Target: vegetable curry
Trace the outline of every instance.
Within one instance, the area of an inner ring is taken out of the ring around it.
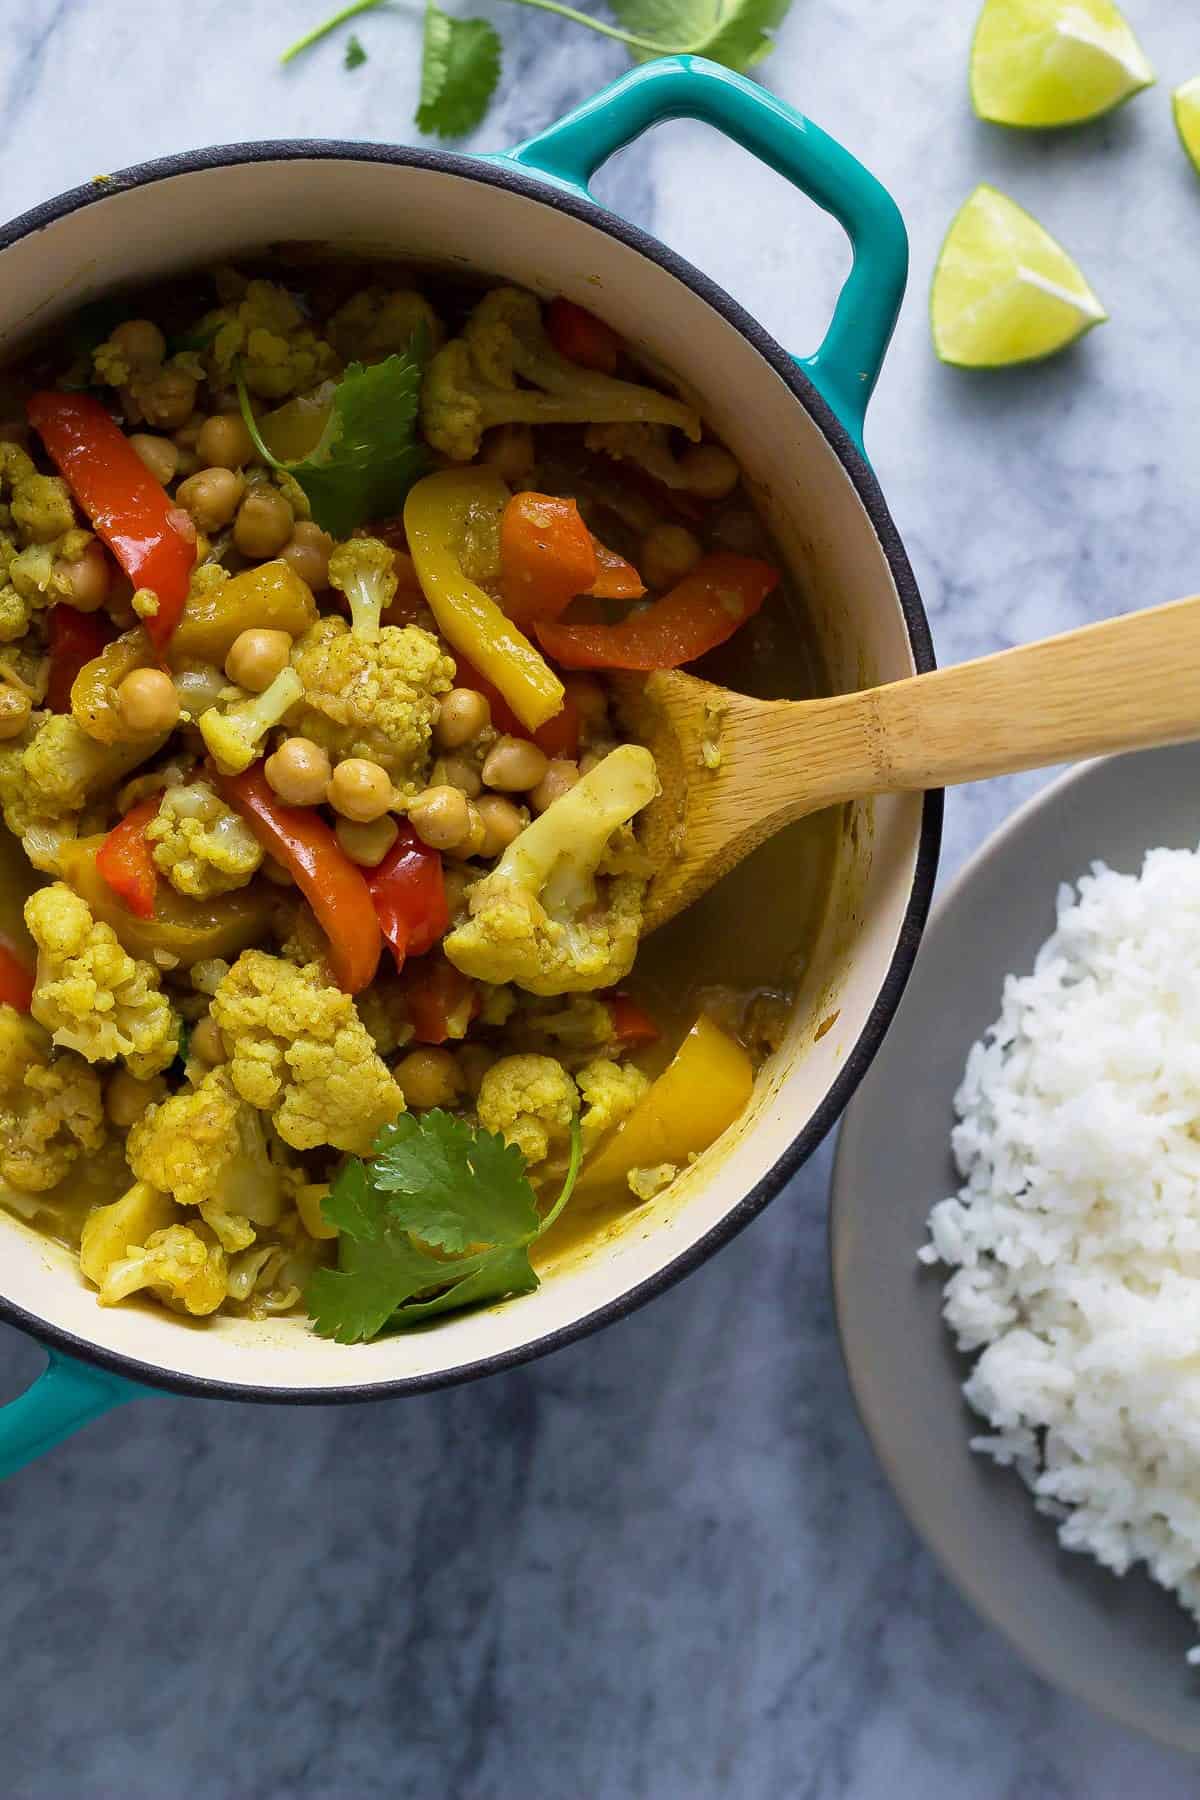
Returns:
[[[72,1246],[100,1304],[151,1303],[196,1317],[296,1313],[344,1344],[533,1290],[547,1261],[659,1195],[744,1109],[758,1063],[782,1033],[793,982],[828,895],[833,838],[822,820],[787,847],[787,900],[750,935],[723,914],[733,883],[640,947],[646,865],[636,821],[657,790],[653,756],[622,729],[607,674],[687,665],[749,691],[812,692],[820,674],[734,458],[601,321],[566,301],[346,264],[298,263],[209,273],[88,309],[6,378],[0,434],[0,804],[15,853],[0,916],[0,1204]]]

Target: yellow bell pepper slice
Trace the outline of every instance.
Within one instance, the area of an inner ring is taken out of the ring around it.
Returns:
[[[190,593],[179,622],[166,648],[173,667],[190,660],[222,665],[235,639],[247,628],[279,629],[296,638],[317,619],[317,608],[310,589],[285,560],[277,559],[246,569],[215,588]]]
[[[745,1050],[702,1014],[691,1028],[672,1061],[652,1085],[632,1113],[586,1166],[580,1179],[580,1189],[611,1187],[625,1180],[631,1170],[667,1163],[682,1167],[691,1155],[702,1152],[739,1116],[749,1100],[753,1085],[753,1067]]]
[[[486,591],[464,573],[459,553],[470,532],[472,512],[478,509],[501,511],[510,496],[505,483],[489,470],[473,467],[440,471],[417,482],[410,491],[404,509],[405,531],[420,585],[441,632],[453,649],[473,664],[476,670],[498,689],[527,730],[536,730],[563,709],[564,687],[535,646],[516,628]]]

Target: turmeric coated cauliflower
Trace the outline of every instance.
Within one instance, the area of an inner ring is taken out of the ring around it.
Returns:
[[[263,851],[244,820],[221,800],[210,784],[202,780],[166,789],[158,813],[146,830],[156,866],[178,892],[201,900],[245,886],[263,863]]]
[[[62,1180],[82,1150],[96,1152],[105,1144],[105,1122],[99,1078],[83,1060],[67,1051],[52,1060],[50,1036],[36,1021],[6,1004],[0,1005],[0,1177],[11,1186],[28,1193],[46,1192]]]
[[[211,1016],[230,1049],[229,1074],[238,1093],[255,1108],[272,1113],[276,1129],[285,1142],[303,1151],[324,1144],[360,1155],[369,1153],[380,1128],[405,1110],[402,1093],[378,1055],[349,995],[327,984],[318,965],[300,966],[258,950],[244,951],[212,997]]]
[[[478,1121],[486,1130],[502,1134],[507,1142],[518,1147],[530,1166],[544,1161],[555,1147],[561,1147],[568,1135],[572,1121],[579,1108],[579,1095],[574,1081],[562,1064],[552,1057],[528,1054],[502,1057],[484,1073],[477,1098]]]
[[[127,955],[109,924],[95,922],[86,902],[67,885],[60,882],[37,890],[25,904],[25,921],[39,949],[36,984],[32,1004],[33,1015],[52,1035],[56,1045],[77,1051],[89,1062],[124,1059],[132,1074],[144,1080],[166,1068],[176,1057],[179,1041],[178,1018],[160,988],[159,972],[153,964]]]
[[[372,285],[354,294],[329,319],[326,329],[329,340],[343,361],[369,364],[408,350],[415,334],[422,334],[430,350],[436,349],[444,339],[444,330],[432,306],[419,292],[409,289],[388,290],[380,286]]]
[[[358,756],[383,765],[403,797],[411,797],[425,784],[428,769],[430,734],[439,710],[439,697],[453,685],[455,665],[430,633],[414,625],[383,627],[373,642],[336,617],[323,617],[301,636],[293,649],[293,666],[304,686],[304,698],[289,721],[290,729],[317,742],[335,761]]]
[[[239,1251],[255,1240],[255,1227],[275,1225],[281,1216],[283,1169],[271,1158],[266,1127],[259,1114],[237,1093],[226,1067],[212,1068],[195,1088],[186,1088],[146,1111],[130,1130],[127,1145],[127,1158],[136,1177],[169,1194],[181,1205],[197,1206],[226,1251]]]
[[[585,1104],[580,1120],[583,1152],[586,1156],[607,1133],[628,1118],[650,1087],[650,1079],[633,1064],[620,1064],[608,1058],[600,1058],[586,1065],[575,1078]]]
[[[248,390],[261,398],[280,400],[310,388],[337,373],[338,359],[333,349],[306,322],[298,304],[282,286],[263,280],[249,280],[239,301],[210,312],[200,323],[200,331],[214,333],[203,355],[214,382],[229,384],[238,361]]]
[[[144,1246],[132,1245],[124,1256],[109,1262],[100,1285],[99,1304],[112,1306],[145,1287],[166,1304],[193,1315],[205,1315],[216,1311],[225,1299],[228,1267],[224,1250],[206,1228],[174,1224],[150,1234]]]
[[[646,748],[628,743],[615,749],[515,837],[491,872],[474,885],[470,899],[470,918],[447,935],[443,946],[448,959],[466,975],[496,984],[509,983],[544,996],[613,986],[628,973],[637,951],[645,879],[627,871],[608,878],[598,875],[611,836],[653,798],[658,787],[653,756]]]

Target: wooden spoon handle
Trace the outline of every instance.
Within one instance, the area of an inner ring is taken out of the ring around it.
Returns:
[[[809,805],[819,789],[823,805],[862,794],[940,787],[1108,753],[1159,746],[1200,736],[1200,596],[1194,596],[885,686],[810,704],[814,739],[794,738],[789,760],[804,761]],[[828,756],[828,786],[822,790],[820,765]]]

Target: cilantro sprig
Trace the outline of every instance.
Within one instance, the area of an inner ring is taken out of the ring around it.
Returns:
[[[540,1282],[529,1261],[529,1247],[558,1217],[573,1191],[582,1156],[578,1118],[572,1122],[570,1158],[562,1189],[550,1211],[540,1217],[521,1151],[501,1138],[437,1108],[421,1115],[405,1114],[381,1132],[370,1160],[350,1159],[342,1168],[321,1208],[327,1221],[339,1228],[338,1268],[315,1271],[305,1298],[317,1334],[347,1344],[369,1341],[383,1330],[405,1329],[438,1315],[536,1290]]]
[[[773,49],[773,33],[788,12],[792,0],[608,0],[618,23],[608,24],[560,0],[516,0],[623,43],[636,60],[671,54],[700,54],[742,73],[756,67]],[[501,42],[494,28],[485,20],[453,17],[429,0],[425,9],[420,99],[415,121],[422,132],[447,138],[461,136],[482,122],[498,85],[501,72]],[[352,20],[392,4],[392,0],[354,0],[290,45],[280,60],[288,63]],[[359,65],[348,56],[346,67]]]
[[[260,434],[240,366],[235,372],[241,412],[257,452],[271,465],[294,478],[307,496],[316,524],[341,539],[365,522],[398,512],[411,486],[427,468],[427,456],[418,439],[416,425],[424,358],[423,346],[414,344],[403,354],[394,354],[374,365],[350,364],[333,391],[329,415],[317,444],[302,461],[283,462],[272,453]]]

